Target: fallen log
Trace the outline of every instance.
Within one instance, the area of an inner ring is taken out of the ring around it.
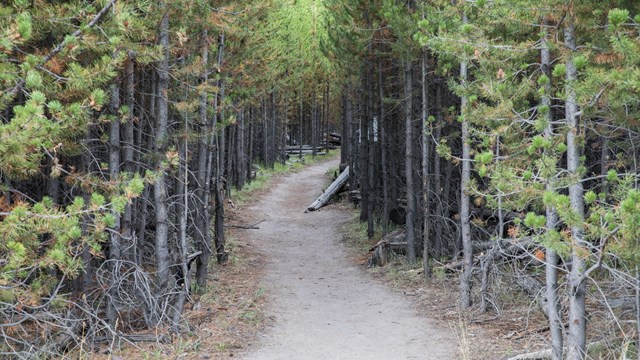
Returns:
[[[347,167],[325,191],[309,206],[305,212],[317,210],[328,203],[331,198],[345,185],[349,177],[349,167]]]
[[[313,151],[311,150],[302,150],[302,152],[301,152],[297,150],[287,150],[287,155],[292,156],[299,156],[300,154],[305,155],[313,155]],[[317,151],[315,155],[319,156],[322,155],[326,155],[326,152],[324,151]]]
[[[389,233],[370,249],[371,253],[368,260],[369,267],[378,266],[384,266],[388,261],[391,253],[401,253],[406,251],[406,228],[400,228]]]

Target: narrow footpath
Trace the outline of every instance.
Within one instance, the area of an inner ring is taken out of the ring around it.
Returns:
[[[326,172],[339,164],[335,160],[309,166],[301,171],[279,179],[270,190],[248,209],[257,219],[266,219],[257,230],[246,231],[247,241],[268,259],[264,284],[270,299],[269,314],[276,322],[260,336],[257,347],[242,358],[246,360],[294,360],[313,359],[376,360],[425,359],[444,360],[457,358],[457,340],[450,328],[443,327],[428,318],[428,314],[417,314],[408,300],[391,292],[353,263],[347,256],[348,251],[342,243],[340,229],[349,220],[350,215],[330,205],[315,212],[304,213],[305,208],[320,194],[327,181]]]

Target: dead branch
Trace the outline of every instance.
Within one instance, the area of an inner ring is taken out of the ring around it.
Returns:
[[[264,220],[259,221],[256,223],[249,225],[243,225],[229,224],[225,224],[225,228],[229,228],[248,229],[260,229],[260,228],[256,226],[259,225],[261,223],[266,221],[266,219],[262,219]]]

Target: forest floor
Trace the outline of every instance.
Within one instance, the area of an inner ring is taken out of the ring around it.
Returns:
[[[526,301],[518,301],[522,305],[502,308],[499,317],[495,313],[460,312],[457,305],[458,283],[454,274],[439,274],[426,284],[420,270],[397,259],[383,268],[366,269],[366,250],[376,239],[363,243],[362,234],[354,225],[353,206],[346,202],[334,203],[315,212],[305,213],[305,209],[327,185],[328,173],[338,168],[337,159],[306,166],[303,170],[283,175],[275,175],[266,188],[251,193],[248,201],[236,204],[227,211],[229,263],[216,267],[208,293],[194,300],[185,316],[193,330],[167,345],[141,345],[143,352],[134,357],[130,348],[114,353],[116,359],[266,359],[471,359],[504,359],[517,354],[545,348],[544,322]],[[257,229],[241,229],[254,224]]]

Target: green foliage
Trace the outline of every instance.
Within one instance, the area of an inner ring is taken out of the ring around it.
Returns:
[[[554,67],[553,72],[553,76],[557,78],[562,78],[565,76],[566,72],[566,64],[561,63],[563,64],[558,64]]]
[[[544,227],[546,223],[546,217],[544,216],[535,214],[535,213],[530,212],[528,213],[527,213],[524,220],[524,224],[530,228],[535,229],[540,229]]]
[[[609,25],[614,29],[619,29],[621,25],[629,19],[629,11],[626,9],[621,9],[615,8],[617,9],[612,9],[610,10],[608,15]]]

